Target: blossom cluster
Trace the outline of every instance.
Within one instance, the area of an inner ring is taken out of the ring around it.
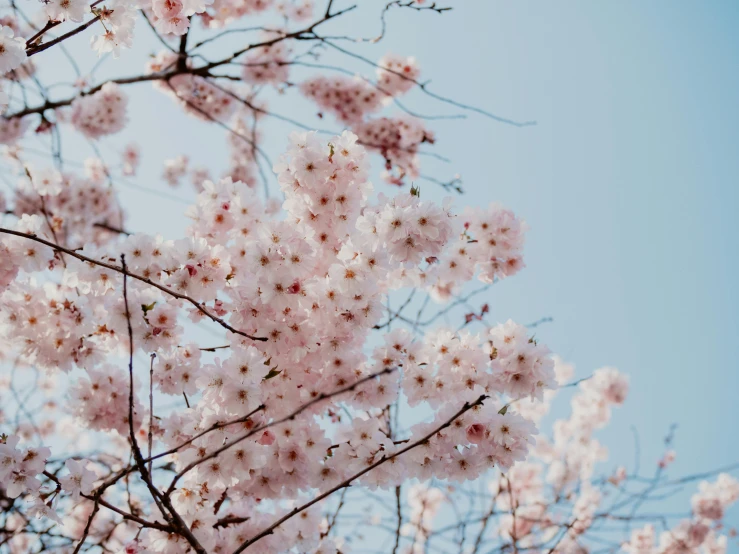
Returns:
[[[267,34],[263,36],[264,42],[269,44],[254,49],[245,56],[242,77],[244,82],[255,85],[270,84],[279,85],[287,82],[289,75],[289,49],[285,42],[277,42],[269,45],[270,39],[274,37]]]
[[[21,269],[29,273],[46,269],[52,261],[54,256],[52,249],[36,244],[30,245],[21,238],[10,237],[4,238],[0,244],[0,290],[5,291],[13,283]],[[40,232],[44,221],[39,216],[24,214],[16,225],[16,229],[22,232],[36,234]],[[10,322],[16,322],[14,313],[10,317]],[[18,300],[23,301],[23,296]]]
[[[427,536],[433,529],[433,523],[445,500],[443,492],[437,488],[428,486],[423,484],[415,484],[410,487],[407,494],[407,502],[410,509],[409,521],[402,526],[401,535],[408,537],[413,537],[413,548],[417,550],[421,550],[425,543]]]
[[[650,520],[652,516],[636,515],[639,506],[654,490],[669,490],[674,481],[658,479],[666,469],[661,460],[656,466],[658,478],[642,479],[620,466],[610,477],[594,479],[593,470],[596,463],[605,459],[605,450],[592,439],[593,430],[604,426],[610,417],[610,408],[624,403],[628,390],[628,380],[613,368],[603,368],[579,383],[579,393],[572,399],[570,416],[555,423],[553,441],[539,436],[526,461],[520,461],[504,472],[492,474],[488,488],[492,504],[479,513],[483,523],[475,544],[479,545],[489,522],[495,520],[492,536],[499,537],[503,545],[513,543],[521,550],[542,548],[559,554],[593,552],[607,539],[617,548],[609,522],[618,520],[639,525],[621,545],[622,551],[632,554],[673,554],[678,553],[723,554],[728,551],[729,541],[738,535],[733,528],[727,528],[726,512],[739,498],[739,481],[729,474],[719,473],[714,481],[702,480],[691,500],[692,511],[673,523],[658,515],[653,517],[655,523],[639,524],[642,519]],[[407,501],[412,515],[400,534],[410,542],[408,552],[422,552],[432,547],[430,542],[456,525],[434,526],[434,517],[439,511],[453,507],[454,512],[463,511],[458,498],[450,497],[453,489],[437,482],[436,486],[414,485],[407,491]],[[573,367],[555,358],[555,377],[559,387],[545,391],[543,401],[524,399],[515,403],[520,412],[537,420],[547,411],[550,403],[573,374]],[[490,429],[475,422],[465,430],[472,442],[485,441]],[[458,525],[467,525],[474,538],[477,517],[449,514]],[[475,514],[475,501],[470,502],[469,513]],[[664,527],[663,533],[656,533],[657,522]],[[676,502],[669,492],[672,513]]]
[[[342,123],[353,125],[362,121],[367,115],[380,110],[383,104],[390,97],[358,77],[351,78],[318,76],[301,83],[301,92],[307,97],[313,100],[321,109],[333,114]]]
[[[703,482],[699,485],[699,491],[692,497],[691,501],[694,514],[698,517],[707,520],[719,520],[723,519],[725,511],[728,507],[735,503],[739,500],[739,482],[728,474],[723,473],[719,475],[715,483]]]
[[[419,177],[418,147],[435,139],[417,118],[371,116],[418,84],[420,72],[414,59],[388,55],[379,61],[375,84],[361,78],[312,78],[300,83],[300,91],[353,130],[326,139],[314,132],[291,134],[289,148],[274,167],[285,202],[261,201],[254,192],[261,137],[256,125],[267,109],[248,96],[248,109],[237,106],[246,89],[188,72],[193,62],[167,50],[148,61],[147,76],[179,72],[152,83],[198,119],[231,125],[228,168],[222,179],[211,179],[208,170],[192,167],[186,155],[164,161],[163,179],[174,187],[189,173],[200,193],[186,214],[193,222],[182,239],[121,233],[125,219],[109,186],[111,168],[97,157],[84,161],[84,176],[14,161],[22,177],[11,206],[0,206],[17,218],[14,230],[67,248],[59,251],[17,235],[0,238],[0,302],[3,336],[27,364],[69,374],[65,407],[79,427],[105,435],[116,446],[149,440],[153,451],[162,450],[176,475],[170,489],[173,507],[206,551],[232,551],[290,512],[286,506],[351,483],[370,489],[393,489],[414,478],[425,484],[411,488],[411,513],[401,532],[421,552],[444,500],[431,481],[464,482],[476,480],[494,468],[502,472],[489,488],[500,516],[498,535],[529,549],[555,536],[564,520],[546,509],[553,495],[570,499],[574,522],[567,527],[557,552],[575,551],[579,539],[596,524],[606,496],[592,481],[594,467],[607,453],[593,435],[627,397],[628,380],[613,368],[603,368],[581,383],[569,418],[556,422],[552,438],[540,437],[536,425],[573,372],[521,324],[487,324],[480,332],[443,327],[420,330],[421,320],[390,330],[400,315],[384,307],[389,295],[404,287],[425,292],[436,302],[446,303],[475,278],[488,285],[521,271],[526,223],[498,204],[456,212],[447,198],[441,204],[421,198],[419,188],[393,196],[373,195],[368,151],[378,151],[385,160],[383,179],[396,184]],[[103,535],[110,519],[86,526],[92,510],[84,499],[92,493],[102,467],[68,459],[64,476],[53,479],[10,438],[3,447],[5,472],[18,484],[4,487],[6,495],[29,495],[39,515],[55,519],[61,509],[69,526]],[[125,125],[127,97],[111,83],[73,100],[68,120],[83,135],[95,139],[117,132]],[[704,483],[693,499],[694,518],[673,529],[673,535],[697,545],[721,544],[706,521],[718,521],[739,495],[737,482],[723,475],[716,484]],[[181,15],[199,13],[212,26],[270,4],[215,2],[211,5],[157,0],[145,10],[160,33],[179,35],[191,24]],[[338,551],[343,543],[326,535],[318,505],[267,534],[260,546],[267,551]],[[274,44],[247,49],[241,79],[255,86],[288,84],[291,53],[276,31]],[[127,552],[185,552],[192,545],[187,536],[151,527],[109,534]],[[139,374],[133,380],[115,357],[151,356],[151,410],[145,406]],[[202,348],[187,335],[193,324],[217,323],[228,329],[222,347]],[[399,435],[389,413],[399,402],[430,415]],[[110,26],[106,40],[128,42],[128,10],[99,13]],[[28,127],[28,118],[0,119],[0,141],[14,143]],[[129,144],[122,153],[122,174],[135,176],[140,159],[138,147]],[[83,3],[48,5],[47,10],[74,21],[85,13]],[[310,5],[286,4],[278,8],[297,22],[305,17]],[[154,404],[154,395],[186,402],[165,415]],[[616,487],[628,477],[621,467],[606,481]],[[652,544],[648,527],[631,541]],[[42,491],[42,477],[58,485],[54,492]],[[225,501],[228,525],[216,515]],[[660,554],[676,544],[663,538]],[[27,62],[17,55],[13,70]]]
[[[414,57],[405,57],[390,53],[381,58],[378,63],[377,76],[379,88],[389,95],[395,97],[406,93],[416,85],[420,76],[420,69],[416,60]]]
[[[595,429],[602,427],[610,416],[610,406],[623,404],[628,388],[626,377],[611,368],[596,370],[592,377],[580,383],[580,392],[572,399],[572,412],[569,418],[555,422],[553,440],[538,436],[525,461],[521,458],[506,471],[495,476],[488,484],[495,511],[500,514],[497,531],[504,540],[515,540],[519,548],[528,548],[551,541],[557,542],[552,550],[559,553],[579,552],[578,539],[589,530],[604,502],[604,492],[591,481],[595,463],[605,457],[604,450],[592,436]],[[503,383],[510,383],[509,378],[525,367],[528,374],[543,374],[548,389],[532,391],[528,385],[514,394],[511,406],[517,409],[516,420],[505,409],[490,415],[493,419],[486,421],[472,411],[464,423],[470,442],[480,444],[498,443],[509,447],[519,425],[532,425],[525,417],[538,422],[559,390],[571,378],[573,369],[558,358],[550,359],[543,348],[525,336],[525,329],[509,322],[491,329],[488,350],[500,364],[497,375],[504,376]],[[559,512],[550,508],[564,498],[569,499],[572,520],[569,524]],[[420,549],[434,528],[416,534],[409,532],[414,538],[413,548]],[[584,411],[585,405],[600,415],[600,421],[589,420]],[[544,367],[537,368],[536,360],[544,361]],[[555,541],[564,526],[566,532]],[[611,480],[614,487],[621,481]]]
[[[739,482],[729,474],[721,473],[714,482],[702,481],[699,485],[699,492],[692,496],[693,517],[680,520],[676,525],[657,534],[653,524],[648,524],[632,532],[630,540],[622,545],[623,551],[632,554],[669,554],[677,552],[701,552],[707,554],[722,554],[728,551],[728,535],[721,534],[724,511],[739,500]]]
[[[362,144],[379,153],[385,160],[385,171],[382,176],[387,182],[399,185],[403,183],[406,176],[411,179],[417,179],[420,175],[420,165],[418,157],[419,147],[425,143],[433,143],[435,139],[433,133],[428,130],[420,119],[409,116],[400,116],[391,118],[385,117],[364,121],[356,125],[354,129]]]
[[[473,550],[456,541],[454,551],[477,551],[488,529],[501,543],[500,550],[587,554],[588,537],[613,510],[612,492],[643,501],[625,487],[637,476],[620,467],[602,479],[594,473],[608,452],[595,436],[627,398],[629,378],[608,366],[573,384],[574,369],[550,352],[527,325],[492,322],[488,303],[455,326],[454,305],[474,310],[462,293],[473,279],[490,286],[521,271],[527,225],[510,210],[495,204],[456,211],[451,200],[422,199],[419,186],[395,195],[374,194],[369,152],[383,157],[382,180],[397,186],[422,178],[419,155],[437,138],[404,104],[406,94],[430,94],[416,58],[389,53],[376,61],[345,51],[376,68],[370,77],[318,62],[322,49],[344,53],[341,35],[319,35],[317,28],[350,8],[305,0],[46,0],[32,19],[20,13],[0,16],[0,88],[0,107],[13,106],[0,120],[0,143],[17,180],[8,201],[0,194],[0,361],[14,363],[0,378],[0,433],[0,544],[14,554],[47,550],[158,554],[240,551],[258,541],[248,552],[341,553],[352,544],[336,526],[345,495],[396,496],[395,552],[421,554],[441,532],[433,528],[457,490],[488,503]],[[185,215],[192,221],[182,237],[131,233],[112,181],[137,177],[143,149],[132,143],[121,149],[118,167],[103,160],[97,146],[128,124],[129,99],[122,86],[145,81],[171,99],[184,113],[226,129],[227,162],[222,173],[195,165],[195,155],[176,154],[160,163],[162,181],[176,188],[188,177],[198,193]],[[632,554],[724,554],[723,518],[739,498],[739,482],[726,473],[700,484],[686,516],[658,536],[650,524],[635,531],[621,549]],[[101,56],[132,47],[138,17],[143,18],[166,49],[148,59],[140,75],[93,83],[97,66],[66,84],[69,96],[44,86],[31,57],[92,27],[91,47]],[[336,136],[315,132],[293,132],[287,150],[273,166],[282,198],[259,198],[255,184],[266,182],[263,122],[271,117],[293,123],[259,96],[262,91],[299,94],[348,130]],[[73,172],[59,150],[63,122],[90,141],[96,153]],[[550,436],[538,429],[559,390],[577,384],[569,416],[555,422]],[[54,166],[27,161],[26,132],[50,143]],[[449,8],[418,0],[386,3],[381,19],[392,9],[445,11]],[[213,54],[215,41],[228,34],[239,47],[224,57]],[[670,449],[656,465],[658,478],[676,458]],[[43,393],[47,399],[29,410],[26,401]],[[443,305],[434,317],[423,317],[433,304]],[[220,342],[203,344],[203,328]],[[410,295],[399,307],[395,300],[405,288]],[[489,479],[487,492],[480,492],[478,479]],[[305,67],[328,71],[300,76]],[[228,27],[243,18],[250,27]]]
[[[383,299],[411,276],[435,271],[457,240],[467,243],[470,235],[448,201],[442,207],[411,192],[372,200],[367,153],[349,131],[327,140],[314,133],[292,134],[290,149],[274,167],[285,196],[284,213],[262,204],[251,187],[229,178],[205,182],[188,214],[192,221],[187,237],[176,240],[137,234],[93,242],[64,211],[63,195],[77,187],[73,178],[52,172],[36,172],[36,185],[59,213],[60,224],[45,229],[42,215],[22,215],[18,228],[53,242],[55,231],[76,232],[86,244],[75,251],[99,265],[41,247],[32,255],[22,249],[38,245],[21,237],[1,238],[11,256],[0,299],[6,339],[24,344],[24,358],[48,370],[85,371],[70,384],[67,409],[82,427],[120,437],[153,435],[154,445],[170,450],[175,469],[183,474],[173,497],[189,527],[198,527],[197,538],[207,545],[232,544],[257,532],[274,512],[252,508],[259,501],[293,499],[333,487],[348,479],[370,488],[392,488],[411,478],[473,480],[492,467],[507,469],[527,456],[537,432],[534,424],[507,405],[522,398],[537,398],[554,383],[548,349],[532,340],[526,329],[510,322],[482,334],[439,329],[418,340],[406,329],[386,332],[382,344],[365,354],[364,346],[383,317]],[[152,384],[158,394],[189,398],[187,409],[176,410],[149,428],[137,378],[131,391],[128,373],[108,360],[127,351],[129,327],[137,352],[157,355],[152,366]],[[210,357],[186,339],[186,321],[203,322],[205,313],[166,292],[188,296],[211,315],[232,326],[224,350]],[[379,412],[403,395],[411,405],[425,404],[432,412],[431,420],[412,426],[404,443],[394,440]],[[227,491],[233,513],[248,513],[248,520],[221,530],[205,524],[202,506],[212,506]],[[315,524],[285,528],[284,544],[314,548],[321,543]],[[520,224],[505,212],[493,207],[494,230],[520,246]],[[137,544],[161,553],[171,539],[186,544],[180,535],[165,540],[157,530],[142,533]],[[58,271],[62,279],[40,288],[28,277],[48,266]],[[92,160],[86,165],[91,188],[105,176],[106,166]],[[500,247],[481,240],[476,249],[482,261],[498,255]],[[87,495],[92,477],[76,467],[73,482]],[[350,423],[335,417],[339,403],[357,414]],[[31,197],[16,201],[15,210],[38,210]],[[124,261],[130,276],[124,298],[119,267]],[[456,283],[461,286],[476,274],[474,270]],[[416,442],[425,446],[405,451],[405,444]]]
[[[87,370],[87,376],[80,379],[70,388],[70,408],[75,417],[89,429],[99,431],[107,431],[114,430],[123,436],[128,435],[129,425],[129,413],[128,376],[112,367],[101,366],[100,368]],[[140,406],[135,402],[133,410],[137,429],[140,425],[139,416],[141,412]]]
[[[45,12],[49,19],[53,21],[68,21],[81,22],[86,14],[91,11],[88,3],[84,0],[52,0],[45,5]]]
[[[11,498],[15,498],[22,494],[37,493],[41,486],[41,481],[36,477],[45,470],[46,462],[52,452],[46,447],[37,448],[31,447],[18,449],[20,438],[14,434],[0,441],[0,481],[3,485],[4,493]]]
[[[0,73],[4,74],[14,70],[21,66],[27,59],[25,48],[25,42],[22,37],[16,37],[14,29],[9,26],[2,25],[0,28],[0,50],[2,53],[0,56]]]
[[[25,41],[20,35],[23,31],[14,17],[0,17],[0,75],[15,80],[19,80],[29,77],[34,71],[33,65],[28,61],[25,45]],[[0,142],[9,134],[17,133],[20,129],[2,129],[8,124],[0,118]],[[0,111],[8,105],[9,98],[0,82]],[[16,122],[17,126],[21,122]]]
[[[231,178],[233,182],[240,181],[252,188],[256,187],[259,150],[258,146],[262,137],[261,132],[257,130],[258,113],[248,110],[238,110],[234,115],[231,121],[235,132],[228,135],[227,142],[229,153],[229,168],[222,177]],[[203,175],[203,178],[198,179],[196,186],[200,189],[203,181],[211,179],[208,175]]]
[[[204,25],[210,28],[219,29],[235,21],[248,16],[254,17],[267,12],[272,8],[276,7],[276,0],[213,0],[208,9],[201,15]],[[284,15],[292,15],[291,10],[282,10]]]
[[[370,118],[369,116],[379,111],[394,99],[410,91],[418,82],[420,70],[414,58],[389,54],[380,59],[378,64],[376,85],[363,77],[333,77],[317,76],[303,81],[300,86],[301,92],[316,103],[321,109],[332,114],[341,122],[350,126],[357,135],[361,144],[383,156],[386,166],[382,179],[394,184],[403,184],[405,178],[416,179],[420,176],[419,170],[418,149],[421,144],[434,142],[433,135],[418,118],[410,116]]]
[[[126,94],[115,83],[105,83],[100,90],[88,96],[80,96],[72,103],[70,121],[79,132],[89,138],[96,139],[106,135],[117,133],[122,130],[126,123],[126,111],[128,100]]]
[[[25,134],[31,123],[30,117],[19,117],[7,119],[0,116],[0,144],[11,145],[15,143]]]
[[[187,74],[178,74],[165,81],[155,81],[153,87],[173,98],[183,109],[188,114],[205,121],[227,121],[234,112],[237,106],[236,97],[227,89],[217,85],[209,80],[197,75]],[[148,62],[146,68],[147,74],[163,72],[174,68],[178,61],[178,55],[166,50],[159,53]]]
[[[108,185],[107,168],[99,159],[91,158],[87,160],[85,175],[72,172],[62,173],[52,169],[25,165],[31,179],[20,181],[12,211],[19,219],[25,215],[37,215],[44,219],[43,229],[53,238],[62,239],[65,244],[77,245],[87,243],[101,244],[110,240],[114,234],[97,223],[116,228],[122,224],[120,211],[114,191]]]

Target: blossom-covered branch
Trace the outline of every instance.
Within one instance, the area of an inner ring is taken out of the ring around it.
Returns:
[[[0,202],[0,553],[237,554],[241,552],[422,554],[439,552],[577,554],[622,550],[632,554],[722,554],[735,535],[725,516],[739,497],[734,466],[681,477],[672,475],[672,432],[655,463],[602,469],[607,454],[596,435],[627,398],[629,378],[608,366],[580,375],[542,343],[551,316],[516,324],[495,301],[500,283],[523,271],[527,223],[499,204],[441,195],[463,192],[461,174],[444,174],[451,161],[436,150],[438,122],[477,115],[502,124],[500,132],[526,133],[534,122],[503,117],[430,86],[422,53],[379,51],[395,17],[408,16],[420,25],[446,20],[452,6],[423,0],[345,2],[338,0],[50,0],[33,8],[11,1],[0,14],[0,179],[7,189]],[[151,125],[146,110],[159,94],[183,121],[158,128],[185,140],[157,141],[132,130]],[[571,397],[569,414],[550,425],[545,416],[564,395]],[[157,199],[149,205],[131,202],[125,188]],[[280,124],[292,130],[284,150],[275,151],[273,137],[285,144]],[[186,224],[178,228],[176,206],[185,205]],[[699,489],[688,499],[675,496],[696,482]],[[414,109],[418,98],[432,102],[432,108]]]

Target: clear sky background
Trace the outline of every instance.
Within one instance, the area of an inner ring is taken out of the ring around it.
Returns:
[[[538,126],[522,129],[500,126],[481,118],[439,126],[440,146],[463,175],[470,199],[500,200],[526,219],[531,226],[525,256],[528,269],[495,289],[491,304],[494,318],[530,321],[551,315],[555,322],[539,329],[536,335],[576,366],[579,377],[602,365],[612,365],[631,375],[632,392],[625,406],[615,412],[612,426],[600,435],[615,460],[629,463],[635,454],[631,426],[639,430],[643,468],[655,462],[663,451],[661,440],[672,422],[678,425],[674,444],[678,457],[671,474],[689,473],[738,461],[739,297],[735,281],[739,262],[738,124],[739,4],[731,1],[517,2],[463,2],[439,24],[434,41],[420,28],[407,28],[409,42],[425,46],[418,49],[420,62],[441,91],[511,118],[537,120]]]
[[[447,0],[456,9],[443,15],[391,12],[386,42],[372,48],[356,49],[376,59],[387,51],[415,55],[434,91],[515,120],[537,120],[536,127],[517,128],[472,114],[464,121],[430,121],[439,138],[436,150],[452,162],[425,161],[424,172],[444,180],[460,172],[466,191],[457,204],[500,202],[515,210],[531,227],[525,252],[526,270],[496,287],[488,297],[492,320],[529,322],[550,315],[555,321],[537,330],[537,337],[575,366],[579,377],[608,364],[630,374],[632,390],[626,405],[615,412],[613,424],[599,436],[610,449],[614,463],[632,463],[635,451],[632,425],[640,433],[642,468],[652,467],[663,453],[661,441],[672,423],[677,423],[675,476],[738,462],[739,298],[736,275],[739,268],[739,195],[737,191],[739,130],[739,3],[730,0],[705,2],[662,0],[535,2],[530,1]],[[180,213],[195,195],[189,184],[174,192],[160,180],[162,158],[187,153],[195,165],[225,168],[224,130],[182,116],[170,100],[143,83],[126,89],[132,95],[132,125],[120,136],[103,143],[103,154],[135,138],[145,153],[140,185],[182,197],[178,203],[125,187],[120,193],[130,214],[128,228],[178,237],[185,223]],[[334,122],[314,118],[315,108],[291,91],[270,105],[276,111],[325,128],[338,128]],[[146,40],[117,62],[107,62],[98,77],[138,72],[144,55],[160,48]],[[283,150],[291,125],[274,121],[268,128],[267,148],[274,156]],[[414,92],[404,102],[423,113],[461,113]],[[349,17],[350,33],[376,34],[376,18]],[[373,68],[344,62],[343,66],[371,75]],[[223,42],[236,50],[245,40],[237,36]],[[423,184],[424,194],[441,197],[435,185]],[[71,157],[87,148],[78,138]],[[139,36],[151,35],[143,22],[139,22]],[[359,0],[362,9],[380,2]]]

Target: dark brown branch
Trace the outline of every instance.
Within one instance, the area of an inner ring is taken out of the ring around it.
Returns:
[[[171,526],[149,521],[135,515],[126,512],[109,503],[101,498],[97,499],[97,501],[101,505],[120,515],[125,519],[137,523],[143,527],[155,529],[168,533],[172,533],[176,531]],[[95,497],[82,494],[82,496],[90,500],[95,501]]]
[[[188,17],[189,22],[187,30],[185,32],[180,38],[176,68],[180,72],[185,72],[187,69],[187,45],[189,33],[191,28],[191,24],[192,16]]]
[[[129,236],[133,234],[125,230],[108,224],[103,222],[95,223],[94,222],[93,226],[115,233]]]
[[[46,22],[45,26],[26,41],[26,48],[30,57],[32,54],[47,48],[52,45],[61,41],[57,39],[44,48],[33,52],[30,51],[38,47],[38,43],[43,35],[47,32],[63,23],[62,21],[50,20]],[[104,0],[97,0],[90,5],[90,9],[101,3]],[[72,36],[87,27],[83,27],[83,29],[76,30],[73,32],[62,36]],[[88,26],[93,22],[87,22],[89,23],[84,25]]]
[[[41,114],[47,110],[67,106],[71,104],[77,97],[93,94],[101,89],[106,83],[123,84],[129,84],[161,80],[178,74],[172,71],[168,73],[156,73],[108,80],[76,96],[62,100],[56,101],[47,100],[44,104],[33,107],[28,107],[13,113],[2,116],[8,119],[22,117],[37,113]]]
[[[67,33],[56,38],[49,42],[27,49],[27,56],[30,57],[66,40],[71,37],[85,30],[96,22],[100,20],[101,16],[99,14],[98,16],[72,30]]]
[[[230,525],[234,525],[242,523],[250,519],[248,517],[244,517],[228,516],[218,520],[213,524],[213,528],[217,528],[222,527],[224,528]]]
[[[26,41],[26,49],[32,48],[35,43],[49,30],[53,28],[61,23],[60,21],[48,20],[46,25]]]
[[[133,333],[127,293],[127,272],[125,256],[121,254],[121,261],[123,273],[123,294],[129,341],[129,431],[131,446],[136,465],[142,478],[163,515],[177,531],[177,533],[184,537],[198,554],[208,554],[202,546],[179,514],[174,508],[168,495],[162,495],[153,483],[137,441],[134,425],[134,387],[133,364],[134,348]]]
[[[395,532],[395,541],[393,549],[391,554],[397,554],[400,545],[401,533],[401,529],[403,520],[402,517],[401,494],[401,485],[395,487],[396,506],[397,516],[397,526]]]

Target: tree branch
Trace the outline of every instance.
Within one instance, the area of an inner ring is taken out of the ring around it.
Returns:
[[[256,341],[267,341],[267,337],[256,337],[234,328],[222,319],[209,311],[205,306],[189,296],[172,290],[165,286],[157,283],[148,278],[129,272],[125,267],[121,267],[87,257],[77,252],[41,238],[36,235],[8,229],[4,228],[0,228],[0,233],[4,233],[28,239],[39,243],[49,247],[55,250],[69,255],[81,261],[109,269],[130,277],[154,287],[165,293],[178,299],[187,301],[197,308],[201,313],[231,332]]]

